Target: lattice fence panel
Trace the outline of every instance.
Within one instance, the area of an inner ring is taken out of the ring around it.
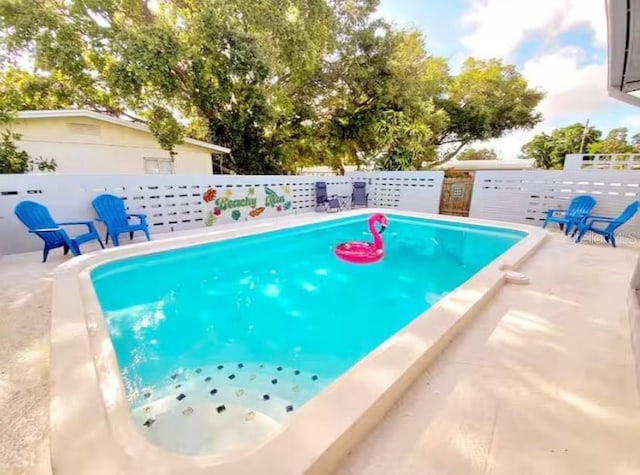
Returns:
[[[374,207],[392,208],[433,213],[438,213],[442,183],[445,174],[439,170],[432,172],[355,172],[348,175],[354,181],[366,181],[369,194],[369,204]]]
[[[0,255],[40,249],[40,242],[36,236],[28,235],[13,213],[16,204],[29,198],[47,206],[57,221],[95,219],[95,214],[90,203],[98,194],[109,193],[122,197],[130,213],[143,213],[147,215],[151,233],[170,232],[280,216],[315,211],[315,182],[325,181],[330,195],[351,196],[353,180],[365,180],[371,197],[370,206],[409,209],[436,212],[442,178],[441,172],[401,173],[380,173],[328,177],[296,176],[165,175],[0,175]]]
[[[552,208],[566,209],[571,199],[579,194],[591,194],[598,202],[593,214],[609,216],[616,216],[630,203],[640,199],[640,173],[631,171],[565,171],[486,171],[476,172],[471,204],[470,217],[520,223],[534,225],[541,225],[546,215],[546,210]],[[621,233],[640,233],[640,216],[636,216],[633,220],[622,228]]]

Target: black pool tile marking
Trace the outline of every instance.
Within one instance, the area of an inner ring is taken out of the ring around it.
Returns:
[[[205,378],[204,381],[207,382],[211,381],[212,378],[209,376]]]
[[[299,370],[295,370],[294,373],[294,375],[299,375],[300,373],[300,371]]]
[[[243,368],[244,366],[244,364],[243,363],[239,363],[237,366],[239,367],[237,368]]]
[[[292,412],[294,408],[293,405],[290,405],[286,406],[286,412]]]
[[[271,380],[272,385],[273,384],[277,384],[278,380],[275,378]]]
[[[218,413],[221,413],[225,411],[226,410],[226,406],[223,404],[219,406],[216,409]]]
[[[232,380],[235,379],[236,375],[235,377],[235,374],[230,374],[228,377],[228,379]]]
[[[175,380],[177,378],[178,374],[176,373],[175,373],[170,376],[171,378],[171,379]]]
[[[224,367],[224,365],[218,365],[217,368],[218,370],[222,370]]]
[[[210,390],[209,394],[212,395],[213,395],[217,394],[218,390],[214,388],[215,389]]]
[[[151,392],[145,392],[144,395],[145,398],[149,398],[151,396]]]
[[[194,411],[194,409],[190,407],[189,407],[181,412],[183,413],[181,414],[186,415],[191,415]]]
[[[151,427],[155,421],[155,417],[154,419],[153,417],[146,420],[143,425],[147,427]]]
[[[277,371],[282,371],[283,369],[283,367],[282,366],[278,366],[277,369]]]
[[[194,371],[198,374],[202,372],[202,369],[200,368],[198,368]]]
[[[186,396],[184,393],[182,393],[180,394],[175,398],[179,401],[183,401],[182,400],[187,397]]]
[[[259,367],[260,368],[264,368],[264,364],[260,364]]]
[[[317,375],[313,375],[312,378],[313,381],[318,380],[318,376]]]
[[[270,399],[270,398],[269,394],[264,394],[263,396],[263,400],[265,400],[266,401]]]
[[[176,384],[174,387],[174,389],[178,389],[183,386],[180,384]]]

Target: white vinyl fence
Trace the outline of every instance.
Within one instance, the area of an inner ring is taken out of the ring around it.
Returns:
[[[369,192],[369,204],[374,207],[391,208],[432,213],[438,213],[444,172],[440,171],[406,172],[386,172],[364,171],[349,174],[353,181],[366,181]]]
[[[571,199],[577,195],[586,194],[592,195],[598,202],[593,214],[616,217],[629,203],[640,199],[640,172],[632,171],[595,170],[575,171],[564,170],[562,171],[482,171],[476,173],[475,178],[470,213],[470,217],[526,224],[537,226],[543,223],[547,209],[556,208],[566,209]],[[626,234],[633,233],[640,237],[640,216],[637,216],[620,231]]]
[[[611,154],[570,154],[566,155],[564,165],[564,170],[569,170],[573,171],[580,170],[613,170],[617,171],[634,170],[640,170],[640,153],[629,153],[621,154],[613,153]]]
[[[369,174],[358,173],[342,177],[283,176],[175,175],[77,175],[55,174],[31,175],[0,175],[0,255],[36,250],[41,248],[41,242],[36,236],[30,235],[14,215],[14,208],[22,200],[34,200],[47,206],[56,221],[81,220],[92,220],[96,217],[91,205],[93,198],[104,193],[110,193],[124,198],[129,213],[146,213],[151,233],[170,232],[280,216],[315,211],[315,181],[327,182],[328,194],[351,196],[353,181],[366,181],[371,206],[411,209],[437,213],[443,172],[404,173],[382,172]],[[104,230],[98,226],[100,234],[104,236]]]

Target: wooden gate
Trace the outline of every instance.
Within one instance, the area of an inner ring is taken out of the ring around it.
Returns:
[[[440,214],[462,216],[468,217],[469,213],[473,183],[473,176],[464,176],[462,177],[445,177],[443,183],[440,204]]]

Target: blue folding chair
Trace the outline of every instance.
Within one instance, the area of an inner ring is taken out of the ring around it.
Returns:
[[[124,204],[124,200],[119,197],[109,194],[104,194],[97,197],[92,201],[92,205],[98,216],[98,220],[104,223],[107,229],[105,241],[107,244],[110,236],[115,246],[119,246],[119,235],[128,231],[131,240],[135,231],[142,231],[148,240],[150,240],[146,218],[146,214],[128,214]],[[138,223],[132,223],[128,221],[132,218],[138,218]]]
[[[620,215],[615,218],[600,216],[587,216],[578,224],[572,235],[578,234],[576,241],[579,243],[585,234],[590,231],[596,234],[602,235],[607,243],[611,243],[613,247],[616,247],[615,236],[614,234],[616,230],[630,220],[636,213],[640,205],[640,201],[635,201],[626,207]],[[604,228],[597,226],[598,222]]]
[[[551,209],[547,210],[547,214],[542,228],[546,228],[547,224],[551,222],[555,222],[559,224],[561,230],[564,228],[565,235],[568,235],[571,230],[585,217],[589,215],[589,214],[596,204],[596,200],[592,197],[588,195],[580,195],[573,198],[570,203],[568,209]]]
[[[43,258],[42,262],[46,262],[50,250],[60,247],[64,247],[64,254],[66,255],[70,249],[74,256],[81,255],[80,245],[93,240],[97,240],[102,248],[105,248],[94,226],[93,222],[87,221],[55,222],[46,207],[36,202],[30,201],[23,201],[16,206],[14,213],[23,224],[27,227],[29,232],[35,234],[44,241]],[[81,225],[87,226],[88,229],[86,233],[71,237],[61,226],[79,226]]]

